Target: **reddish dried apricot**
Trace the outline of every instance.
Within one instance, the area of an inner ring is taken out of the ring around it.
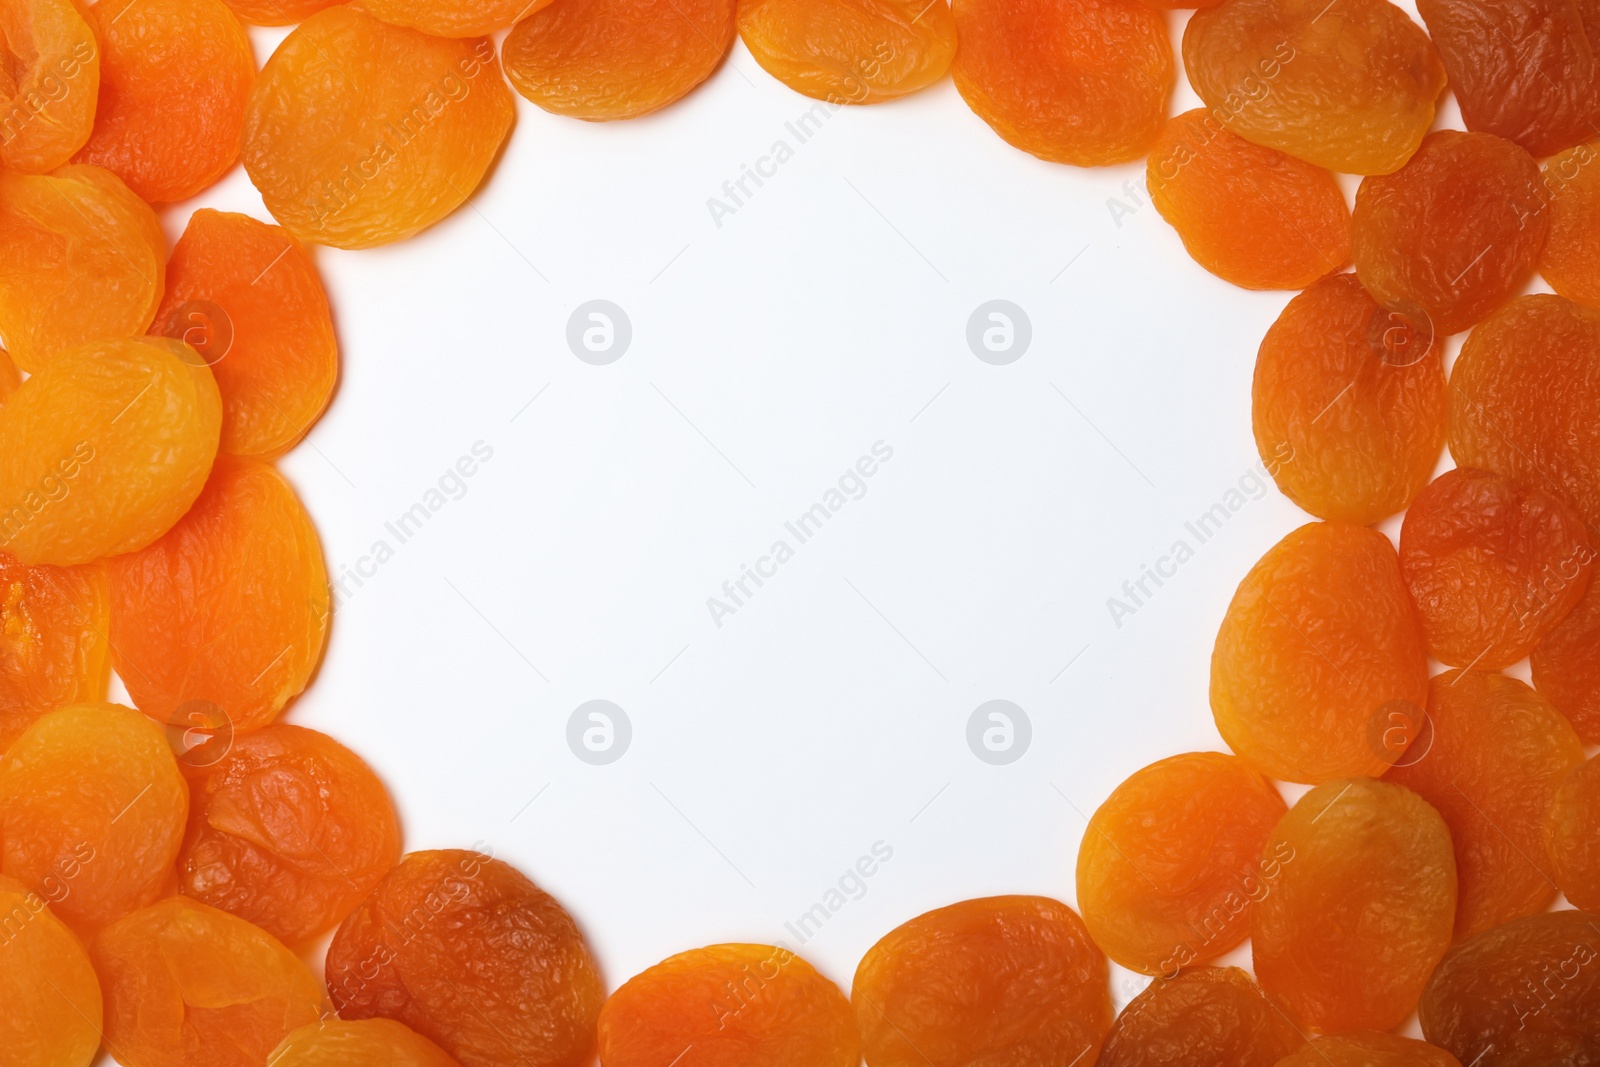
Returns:
[[[561,905],[510,865],[469,850],[414,852],[403,859],[338,930],[328,951],[326,973],[333,1002],[344,1019],[393,1018],[438,1044],[466,1067],[496,1067],[509,1061],[544,1067],[576,1067],[593,1054],[597,1018],[604,995],[597,967],[575,923]]]
[[[1457,1059],[1442,1049],[1424,1042],[1380,1032],[1366,1031],[1333,1036],[1317,1037],[1295,1054],[1284,1059],[1276,1067],[1462,1067]]]
[[[1543,910],[1555,896],[1555,887],[1544,867],[1543,824],[1550,802],[1566,773],[1583,761],[1583,746],[1563,716],[1525,683],[1497,674],[1475,671],[1451,671],[1431,679],[1428,712],[1432,735],[1426,751],[1394,767],[1388,779],[1411,789],[1435,807],[1449,827],[1454,844],[1458,879],[1457,937],[1465,937],[1517,917]]]
[[[0,1063],[8,1067],[87,1067],[94,1062],[101,1042],[102,1000],[98,982],[86,952],[76,937],[50,910],[46,899],[11,878],[0,877],[0,914],[5,920],[0,942],[0,1030],[6,1037],[0,1048]]]
[[[1128,162],[1146,154],[1164,123],[1175,76],[1171,46],[1162,14],[1134,0],[953,0],[952,9],[960,44],[951,68],[956,86],[969,107],[1010,144],[1043,159],[1086,166]]]
[[[1367,525],[1403,510],[1429,480],[1441,451],[1445,434],[1446,388],[1441,346],[1378,306],[1351,273],[1324,277],[1290,301],[1263,339],[1257,358],[1252,389],[1252,424],[1258,451],[1278,487],[1295,503],[1316,517]]]
[[[67,163],[89,136],[94,123],[101,59],[94,32],[82,7],[70,0],[8,0],[0,6],[0,43],[5,48],[7,61],[0,70],[0,165],[26,173],[43,173]]]
[[[125,1067],[260,1067],[289,1032],[316,1021],[323,1012],[321,989],[309,969],[275,938],[243,920],[180,895],[172,897],[124,917],[101,932],[89,948],[105,997],[105,1040]]]
[[[1540,263],[1540,272],[1556,293],[1592,307],[1600,307],[1600,140],[1575,146],[1545,163],[1543,174],[1549,200],[1550,229]]]
[[[1394,706],[1422,708],[1427,692],[1427,668],[1420,629],[1402,579],[1396,552],[1382,533],[1341,523],[1311,523],[1287,535],[1255,565],[1238,588],[1218,634],[1211,662],[1211,703],[1217,726],[1231,749],[1271,778],[1314,783],[1341,776],[1382,773],[1393,759],[1371,740],[1373,727]]]
[[[960,902],[922,914],[887,933],[864,955],[855,975],[851,998],[865,1058],[874,1067],[920,1067],[927,1064],[1060,1064],[1093,1062],[1112,1022],[1107,962],[1076,912],[1056,900],[1032,896],[1000,896]]]
[[[56,355],[90,342],[142,333],[151,322],[163,290],[165,240],[155,213],[110,172],[88,165],[68,165],[48,175],[27,175],[0,168],[0,331],[18,368],[34,374]]]
[[[1446,84],[1445,68],[1427,35],[1402,11],[1385,0],[1344,0],[1332,6],[1325,0],[1228,0],[1195,14],[1185,28],[1181,51],[1190,82],[1218,121],[1244,138],[1331,170],[1359,174],[1385,174],[1400,168],[1417,148],[1432,123],[1437,99]]]
[[[366,0],[363,7],[376,17],[393,25],[417,30],[436,37],[447,38],[485,37],[510,26],[530,14],[548,5],[552,0]],[[641,13],[630,12],[630,17],[643,17]]]
[[[1278,884],[1252,910],[1252,949],[1255,973],[1264,991],[1298,1024],[1322,1032],[1394,1028],[1412,1012],[1432,971],[1449,945],[1456,911],[1456,871],[1449,831],[1437,811],[1411,791],[1370,777],[1323,783],[1304,795],[1277,825],[1266,854],[1284,856]]]
[[[500,76],[492,42],[484,38],[448,40],[383,22],[349,5],[318,11],[289,34],[264,66],[252,96],[244,135],[243,164],[272,214],[300,240],[351,248],[368,247],[407,238],[449,215],[475,191],[509,131],[513,115],[512,96]]]
[[[1535,688],[1563,713],[1586,744],[1600,744],[1600,585],[1591,581],[1589,588],[1577,605],[1544,639],[1531,654],[1532,679]]]
[[[521,95],[551,113],[594,121],[631,118],[651,113],[683,97],[716,71],[730,47],[735,29],[735,0],[591,0],[583,5],[557,4],[543,6],[517,23],[502,45],[506,74]]]
[[[604,1067],[651,1067],[676,1061],[679,1067],[738,1067],[754,1063],[779,1067],[856,1067],[861,1058],[849,1002],[835,984],[815,971],[806,961],[783,947],[749,944],[723,944],[682,952],[654,965],[624,983],[606,1002],[599,1016],[599,1055]]]
[[[1128,1004],[1117,1017],[1095,1067],[1274,1067],[1306,1043],[1304,1038],[1265,997],[1248,974],[1236,967],[1200,967],[1169,978],[1158,978]]]
[[[24,566],[0,552],[0,753],[4,752],[39,716],[67,705],[102,701],[108,682],[108,595],[105,571],[101,564],[69,568]]]
[[[1172,977],[1182,967],[1216,958],[1239,944],[1248,935],[1250,903],[1271,888],[1277,861],[1261,857],[1268,835],[1287,808],[1272,784],[1237,757],[1204,751],[1171,757],[1139,770],[1116,788],[1090,819],[1077,858],[1077,900],[1093,939],[1114,961],[1136,971]]]
[[[0,869],[42,894],[65,921],[81,928],[99,927],[155,900],[167,887],[182,838],[189,792],[161,729],[132,710],[109,704],[68,706],[41,717],[0,758]]]
[[[325,1019],[294,1030],[266,1060],[270,1067],[459,1067],[455,1060],[436,1045],[399,1023],[385,1019],[350,1021]]]
[[[738,5],[738,33],[759,64],[774,77],[800,94],[837,104],[864,104],[884,101],[913,93],[943,79],[956,52],[956,23],[945,0],[743,0]]]
[[[1570,770],[1557,787],[1545,817],[1545,844],[1555,881],[1568,900],[1576,907],[1586,909],[1600,908],[1600,834],[1595,833],[1600,824],[1600,755]]]

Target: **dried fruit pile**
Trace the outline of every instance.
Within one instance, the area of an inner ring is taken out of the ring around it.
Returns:
[[[596,1055],[608,1067],[1131,1067],[1135,1065],[1583,1067],[1600,1063],[1600,913],[1550,907],[1600,908],[1600,711],[1600,349],[1600,8],[1595,0],[1420,0],[1425,29],[1385,0],[371,0],[356,6],[292,0],[0,0],[0,642],[0,1067],[86,1067],[103,1048],[127,1067],[577,1067]],[[315,674],[332,606],[316,527],[272,462],[306,434],[331,398],[339,359],[330,310],[307,243],[357,249],[407,238],[455,211],[481,183],[511,129],[514,90],[547,111],[594,121],[645,115],[679,100],[720,66],[736,34],[773,77],[832,106],[892,101],[944,79],[1001,138],[1043,159],[1086,166],[1145,160],[1151,199],[1202,267],[1243,288],[1297,290],[1260,346],[1253,387],[1253,436],[1279,488],[1314,517],[1255,564],[1225,612],[1212,660],[1210,705],[1229,753],[1178,754],[1133,773],[1092,816],[1077,859],[1077,904],[1024,895],[968,900],[912,918],[866,952],[849,995],[783,946],[724,944],[681,952],[609,995],[581,932],[562,906],[508,864],[471,850],[403,852],[386,789],[359,757],[321,733],[275,721]],[[205,190],[240,161],[278,224],[201,209],[168,256],[154,208]],[[1188,7],[1180,59],[1205,107],[1168,118],[1176,67],[1166,7]],[[1107,958],[1154,980],[1114,1016]],[[259,71],[245,24],[297,24]],[[1468,129],[1429,132],[1448,84]],[[336,928],[320,983],[297,953]],[[1255,973],[1210,964],[1250,938]],[[138,710],[104,703],[113,667]],[[1363,175],[1352,210],[1333,172]],[[1397,547],[1372,525],[1405,511]],[[1392,1035],[1416,1011],[1427,1042]],[[1531,656],[1532,685],[1500,672]],[[1311,786],[1289,806],[1274,779]],[[1538,271],[1556,293],[1520,296]],[[1471,330],[1451,367],[1446,339]],[[1458,467],[1434,478],[1446,442]]]

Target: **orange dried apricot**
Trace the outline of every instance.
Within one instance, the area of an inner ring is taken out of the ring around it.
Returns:
[[[189,508],[202,489],[216,453],[222,407],[212,375],[191,348],[167,339],[130,338],[94,343],[59,356],[27,380],[0,411],[0,548],[29,565],[43,563],[70,566],[145,547],[168,530]]]
[[[1299,1025],[1323,1032],[1363,1029],[1389,1030],[1411,1014],[1435,966],[1449,945],[1456,911],[1456,871],[1449,831],[1440,815],[1414,792],[1370,777],[1325,782],[1309,791],[1292,807],[1274,831],[1266,854],[1285,856],[1276,886],[1252,910],[1252,951],[1255,973],[1262,988]]]
[[[1269,890],[1278,861],[1261,859],[1269,833],[1287,808],[1274,786],[1239,758],[1221,753],[1201,752],[1170,757],[1139,770],[1118,786],[1090,818],[1077,858],[1077,900],[1094,941],[1116,962],[1139,972],[1173,977],[1181,967],[1216,958],[1239,944],[1248,935],[1250,903]]]
[[[0,915],[5,919],[0,935],[0,1030],[6,1037],[0,1048],[0,1065],[7,1067],[87,1067],[94,1062],[101,1042],[102,1004],[100,988],[86,952],[79,940],[50,910],[46,899],[11,878],[0,877]]]
[[[262,26],[283,26],[301,22],[317,12],[341,2],[339,0],[226,0],[227,4],[244,23]]]
[[[1600,307],[1600,140],[1577,145],[1545,163],[1543,173],[1548,196],[1550,228],[1540,263],[1541,274],[1555,292],[1591,307]]]
[[[1194,109],[1169,120],[1153,145],[1145,173],[1153,205],[1178,233],[1191,257],[1214,275],[1248,289],[1301,289],[1344,265],[1350,257],[1350,212],[1341,190],[1329,172],[1276,150],[1252,143],[1226,129],[1207,109]]]
[[[861,1057],[849,1003],[839,988],[803,959],[785,948],[752,944],[723,944],[681,952],[647,969],[624,983],[605,1003],[598,1021],[600,1062],[607,1067],[648,1067],[675,1062],[680,1067],[737,1067],[758,1062],[769,1067],[856,1067]]]
[[[1200,967],[1169,978],[1157,978],[1119,1013],[1095,1067],[1274,1067],[1305,1044],[1305,1039],[1265,997],[1248,974],[1237,967]]]
[[[98,167],[74,164],[45,175],[27,175],[0,168],[0,332],[17,367],[34,374],[59,354],[90,342],[142,333],[151,322],[163,290],[165,239],[153,210],[130,191],[115,175]]]
[[[1568,900],[1576,907],[1586,909],[1600,908],[1600,835],[1595,831],[1600,825],[1600,755],[1571,769],[1557,787],[1546,814],[1544,825],[1545,844],[1556,883]]]
[[[1339,1035],[1316,1037],[1299,1051],[1281,1061],[1276,1067],[1462,1067],[1457,1059],[1444,1050],[1422,1041],[1375,1031],[1363,1031]]]
[[[1431,679],[1428,710],[1432,738],[1425,752],[1396,766],[1387,778],[1412,790],[1435,807],[1449,827],[1454,844],[1458,878],[1457,937],[1463,937],[1547,907],[1556,894],[1544,861],[1543,829],[1545,815],[1563,777],[1585,756],[1582,744],[1563,716],[1524,682],[1497,674],[1477,671],[1451,671]]]
[[[71,0],[8,0],[0,6],[0,45],[7,61],[0,65],[0,165],[27,173],[48,172],[68,162],[89,136],[95,117],[101,58],[96,38],[84,8]]]
[[[1383,0],[1224,0],[1222,4],[1196,12],[1185,28],[1181,50],[1190,81],[1217,121],[1249,140],[1331,170],[1359,174],[1385,174],[1400,168],[1417,148],[1432,123],[1437,99],[1447,83],[1444,65],[1426,34],[1399,8]]]
[[[735,29],[735,0],[589,0],[584,5],[554,4],[543,6],[517,23],[503,43],[503,60],[507,76],[521,95],[551,113],[593,121],[631,118],[649,114],[685,96],[715,71],[730,48]]]
[[[317,531],[291,487],[269,463],[245,458],[220,457],[205,489],[187,514],[154,544],[110,561],[111,643],[114,666],[139,710],[162,722],[178,722],[180,709],[194,701],[216,707],[234,731],[249,731],[269,723],[305,687],[319,660],[327,636],[330,592]]]
[[[436,1045],[403,1025],[391,1020],[377,1018],[357,1021],[326,1019],[294,1030],[265,1062],[271,1067],[459,1067],[456,1061]]]
[[[1600,965],[1600,914],[1566,910],[1525,917],[1481,933],[1454,946],[1435,970],[1420,1004],[1420,1022],[1427,1040],[1450,1051],[1461,1063],[1481,1067],[1545,1067],[1587,1064],[1600,1060]]]
[[[1563,713],[1586,744],[1600,744],[1600,584],[1591,581],[1589,588],[1577,605],[1544,639],[1531,653],[1531,673],[1534,687]]]
[[[1252,425],[1258,452],[1280,490],[1298,505],[1319,518],[1369,525],[1404,509],[1429,480],[1442,449],[1445,434],[1446,388],[1441,346],[1377,305],[1352,273],[1322,277],[1290,301],[1263,339],[1257,358],[1252,387]]]
[[[455,39],[487,36],[511,26],[528,15],[550,4],[552,0],[365,0],[363,7],[378,19],[393,25],[417,30],[435,37]]]
[[[953,0],[952,9],[960,44],[951,67],[957,89],[971,109],[1010,144],[1045,160],[1087,166],[1129,162],[1146,154],[1164,123],[1175,76],[1173,56],[1163,14],[1134,0]]]
[[[851,998],[865,1058],[874,1067],[917,1067],[928,1064],[1044,1064],[1093,1063],[1112,1022],[1107,962],[1076,912],[1059,901],[1037,896],[1000,896],[965,901],[927,912],[899,926],[877,942],[859,962]]]
[[[1380,532],[1341,523],[1311,523],[1288,534],[1255,565],[1238,588],[1219,631],[1211,662],[1211,705],[1218,728],[1231,749],[1269,777],[1312,784],[1341,776],[1383,773],[1393,758],[1372,741],[1373,728],[1395,707],[1421,709],[1427,695],[1427,668],[1420,629],[1392,545]]]
[[[320,986],[306,965],[272,936],[241,919],[179,895],[134,912],[101,931],[89,948],[105,997],[105,1041],[125,1067],[260,1067],[289,1032],[316,1021],[324,1011]]]
[[[39,716],[67,705],[101,701],[108,685],[108,591],[104,566],[96,565],[68,568],[24,566],[0,552],[0,753],[4,752]]]
[[[1446,130],[1429,135],[1408,162],[1396,172],[1365,178],[1357,191],[1353,216],[1353,246],[1356,271],[1365,287],[1383,304],[1424,320],[1439,335],[1455,333],[1471,326],[1512,297],[1535,272],[1551,223],[1538,167],[1525,150],[1495,135]]]
[[[81,928],[99,927],[156,900],[167,888],[181,841],[189,792],[161,729],[139,714],[114,704],[68,706],[40,717],[0,758],[0,871],[42,894],[64,921]]]
[[[801,94],[835,104],[883,102],[916,92],[944,78],[956,51],[956,25],[946,0],[742,0],[738,5],[738,31],[757,62],[771,75]]]
[[[1429,652],[1443,663],[1494,671],[1521,660],[1572,610],[1588,588],[1595,554],[1579,514],[1555,496],[1498,474],[1459,466],[1436,479],[1419,494],[1403,520],[1399,549],[1402,574],[1415,603]]]
[[[302,241],[359,249],[407,238],[449,215],[476,190],[510,129],[513,115],[512,95],[501,78],[492,42],[485,38],[447,40],[383,22],[351,6],[337,6],[314,14],[287,36],[263,67],[250,101],[242,157],[249,176],[277,221]]]
[[[510,865],[469,850],[440,850],[408,854],[342,924],[329,947],[325,971],[333,1003],[343,1019],[393,1018],[433,1041],[466,1067],[496,1067],[509,1061],[540,1067],[577,1067],[593,1055],[596,1023],[604,996],[598,969],[575,922],[559,903]]]
[[[20,374],[8,354],[0,349],[0,404],[4,402],[19,387],[21,379]]]

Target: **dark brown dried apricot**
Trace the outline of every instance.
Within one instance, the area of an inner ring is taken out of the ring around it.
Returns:
[[[742,0],[738,5],[738,31],[757,62],[771,75],[801,94],[836,104],[868,104],[897,98],[927,87],[945,77],[956,52],[956,24],[946,0]]]
[[[1274,1067],[1304,1045],[1306,1041],[1276,1006],[1272,1005],[1245,971],[1235,967],[1200,967],[1169,978],[1158,978],[1126,1006],[1116,1020],[1094,1067]]]
[[[99,983],[80,940],[51,912],[44,897],[11,878],[0,877],[0,911],[4,924],[0,942],[0,1031],[6,1035],[0,1058],[5,1067],[87,1067],[94,1062],[101,1043],[102,1001]]]
[[[1459,1061],[1448,1052],[1425,1042],[1381,1032],[1361,1031],[1341,1035],[1316,1037],[1298,1052],[1282,1060],[1276,1067],[1461,1067]]]
[[[24,566],[0,552],[0,754],[4,752],[39,716],[67,705],[98,702],[105,697],[108,680],[108,593],[104,566],[97,564],[68,568]]]
[[[1581,909],[1600,908],[1600,823],[1600,756],[1596,756],[1569,771],[1557,787],[1545,817],[1545,844],[1555,881],[1570,903]]]
[[[68,162],[89,136],[94,121],[100,73],[100,51],[85,7],[71,0],[8,0],[0,6],[0,46],[7,62],[0,64],[0,165],[27,173],[46,173]]]
[[[1591,307],[1600,307],[1600,140],[1576,146],[1545,162],[1543,174],[1549,200],[1550,229],[1540,263],[1541,275],[1558,294]]]
[[[268,1067],[459,1067],[458,1063],[435,1044],[401,1024],[387,1019],[376,1018],[356,1021],[325,1019],[293,1031],[267,1059]]]

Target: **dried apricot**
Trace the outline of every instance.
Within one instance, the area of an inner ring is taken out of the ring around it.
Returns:
[[[1401,571],[1415,603],[1430,654],[1449,665],[1496,670],[1520,661],[1573,609],[1588,588],[1595,554],[1580,516],[1556,496],[1497,474],[1459,466],[1438,477],[1419,494],[1404,518],[1400,540]]]
[[[593,1054],[597,1018],[604,996],[599,972],[577,926],[561,905],[510,865],[473,851],[441,850],[408,854],[340,927],[329,947],[325,971],[334,1005],[344,1019],[393,1018],[431,1039],[466,1067],[496,1067],[510,1060],[531,1067],[576,1067]]]
[[[1257,358],[1252,389],[1252,424],[1258,452],[1280,490],[1303,509],[1320,518],[1369,525],[1404,509],[1430,479],[1442,448],[1445,434],[1446,386],[1441,346],[1377,305],[1352,273],[1324,276],[1290,301],[1263,339]]]
[[[50,910],[46,899],[11,878],[0,877],[0,916],[5,916],[0,938],[0,1030],[6,1037],[0,1048],[0,1065],[7,1067],[87,1067],[94,1062],[101,1042],[102,1004],[100,988],[88,956],[78,939]]]
[[[1134,0],[953,0],[952,9],[960,44],[951,68],[956,86],[969,107],[1010,144],[1043,159],[1085,166],[1129,162],[1146,154],[1163,125],[1176,74],[1164,15]]]
[[[1600,307],[1600,140],[1575,146],[1545,163],[1543,170],[1545,186],[1548,192],[1550,227],[1540,264],[1541,274],[1556,292],[1568,298],[1593,307]]]
[[[1265,997],[1248,974],[1236,967],[1200,967],[1169,978],[1157,978],[1119,1013],[1095,1067],[1272,1067],[1305,1044],[1305,1039]]]
[[[1218,728],[1231,749],[1269,777],[1312,784],[1341,776],[1382,773],[1393,759],[1371,740],[1372,728],[1394,706],[1422,708],[1427,692],[1427,668],[1420,629],[1401,577],[1397,554],[1385,536],[1373,530],[1340,523],[1311,523],[1287,535],[1255,565],[1238,588],[1219,631],[1211,662],[1211,705]]]
[[[333,927],[351,912],[398,861],[401,841],[398,820],[383,785],[359,757],[324,734],[281,723],[235,739],[229,751],[192,784],[188,833],[178,863],[182,892],[253,922],[289,945],[298,945]]]
[[[1600,965],[1600,916],[1582,911],[1558,911],[1520,918],[1455,945],[1435,970],[1420,1003],[1420,1021],[1426,1039],[1454,1054],[1461,1063],[1483,1067],[1547,1067],[1600,1062]]]
[[[310,970],[276,939],[242,919],[178,895],[128,915],[100,932],[89,949],[105,995],[105,1041],[125,1067],[260,1067],[289,1032],[316,1021],[324,1010],[320,987]]]
[[[1589,588],[1577,605],[1544,639],[1531,654],[1531,672],[1534,687],[1563,713],[1586,744],[1600,744],[1600,585],[1591,581]]]
[[[783,947],[749,944],[723,944],[682,952],[652,966],[624,983],[604,1004],[598,1023],[600,1062],[607,1067],[652,1067],[675,1062],[681,1067],[735,1067],[755,1063],[776,1067],[856,1067],[861,1057],[849,1003],[840,989],[803,959]]]
[[[1595,833],[1600,824],[1600,755],[1570,770],[1558,785],[1547,811],[1544,826],[1546,851],[1550,860],[1554,879],[1568,900],[1578,908],[1591,909],[1600,905],[1600,834]]]
[[[552,0],[365,0],[363,7],[388,24],[417,30],[436,37],[453,38],[485,37],[511,26],[528,15],[550,4]],[[645,17],[635,8],[628,17]]]
[[[262,26],[283,26],[301,22],[319,11],[337,4],[341,0],[226,0],[229,6],[244,23]]]
[[[1498,674],[1475,671],[1451,671],[1431,679],[1428,712],[1432,738],[1425,752],[1394,767],[1388,779],[1417,793],[1440,813],[1450,830],[1454,844],[1458,878],[1457,937],[1464,937],[1548,906],[1556,892],[1544,864],[1543,826],[1545,814],[1564,775],[1583,761],[1583,746],[1563,716],[1525,683]]]
[[[1304,795],[1278,824],[1267,847],[1267,855],[1283,855],[1281,874],[1272,890],[1252,910],[1252,950],[1255,973],[1263,989],[1297,1024],[1322,1032],[1394,1028],[1412,1012],[1433,969],[1450,944],[1456,909],[1457,882],[1450,834],[1443,819],[1428,803],[1404,788],[1368,777],[1322,783]]]
[[[1331,170],[1359,174],[1384,174],[1399,169],[1417,148],[1432,123],[1436,102],[1446,83],[1445,67],[1429,38],[1402,10],[1384,0],[1343,0],[1335,5],[1323,0],[1224,0],[1222,4],[1196,12],[1185,28],[1181,50],[1190,81],[1217,121],[1249,140]]]
[[[583,5],[545,4],[516,24],[502,46],[506,74],[521,95],[551,113],[594,121],[631,118],[654,112],[683,97],[717,70],[732,43],[735,27],[735,0],[591,0]]]
[[[0,6],[0,46],[5,49],[6,64],[0,65],[0,165],[27,173],[48,172],[68,162],[89,136],[94,122],[101,58],[94,32],[83,8],[72,0],[8,0]]]
[[[4,752],[39,716],[67,705],[102,701],[108,682],[108,594],[105,570],[100,564],[69,568],[24,566],[0,552],[0,753]]]
[[[109,171],[87,165],[68,165],[48,175],[27,175],[0,168],[0,331],[18,368],[34,374],[59,354],[90,342],[142,333],[151,322],[163,290],[165,239],[154,212]]]
[[[866,1060],[875,1067],[910,1067],[929,1064],[1092,1064],[1112,1022],[1107,962],[1075,911],[1055,900],[1032,896],[1000,896],[960,902],[922,914],[886,934],[864,955],[855,975],[851,998]]]
[[[21,377],[14,364],[4,350],[0,350],[0,404],[4,402],[20,386]]]
[[[442,219],[463,203],[479,185],[510,129],[513,115],[512,95],[501,78],[492,42],[484,38],[447,40],[383,22],[351,6],[337,6],[312,15],[285,38],[263,68],[250,101],[242,156],[245,168],[273,215],[300,240],[353,249],[405,239]]]
[[[1136,971],[1172,977],[1182,967],[1216,958],[1239,944],[1248,934],[1250,903],[1269,889],[1277,864],[1261,859],[1268,835],[1287,808],[1273,785],[1238,757],[1204,751],[1171,757],[1139,770],[1116,788],[1090,819],[1077,856],[1077,900],[1093,939],[1113,960]]]
[[[0,411],[0,547],[25,564],[75,565],[142,548],[161,536],[188,510],[205,483],[216,452],[222,406],[211,374],[189,346],[165,339],[131,338],[94,343],[59,356],[27,380]]]
[[[294,1030],[265,1062],[271,1067],[459,1067],[455,1060],[436,1045],[398,1022],[376,1018],[356,1021],[326,1019]]]
[[[838,104],[868,104],[893,99],[918,91],[945,77],[956,51],[956,23],[945,0],[743,0],[738,5],[738,32],[758,63],[772,76],[805,96]]]
[[[0,758],[0,869],[42,894],[65,921],[81,928],[99,927],[153,901],[166,889],[181,842],[189,792],[161,729],[139,714],[114,704],[68,706],[40,717]]]
[[[1317,1037],[1295,1054],[1282,1060],[1276,1067],[1461,1067],[1459,1061],[1447,1052],[1425,1042],[1381,1032],[1365,1031],[1333,1036]]]

